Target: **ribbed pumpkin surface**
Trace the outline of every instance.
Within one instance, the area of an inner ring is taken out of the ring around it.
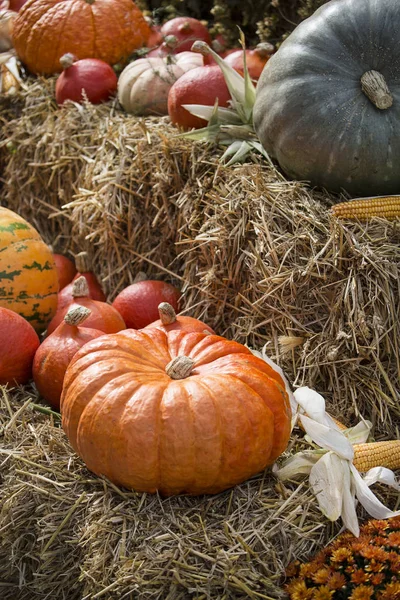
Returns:
[[[14,45],[18,55],[31,72],[49,74],[61,71],[60,58],[67,53],[73,53],[78,59],[89,58],[98,58],[112,65],[127,57],[146,42],[150,30],[139,8],[130,0],[28,0],[19,14],[14,24],[13,37]]]
[[[285,385],[278,373],[240,344],[215,335],[149,329],[145,331],[127,330],[89,342],[75,356],[66,372],[61,403],[62,425],[73,447],[93,472],[104,475],[117,484],[140,491],[153,492],[159,490],[163,495],[216,493],[243,481],[271,464],[286,448],[290,432],[290,407]],[[177,356],[193,359],[193,371],[185,379],[172,379],[166,372],[166,366]]]
[[[55,313],[57,305],[58,281],[57,272],[52,253],[39,234],[30,224],[17,214],[0,206],[0,306],[7,308],[16,312],[26,319],[39,332],[44,330]]]

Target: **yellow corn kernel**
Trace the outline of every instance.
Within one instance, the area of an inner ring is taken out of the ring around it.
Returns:
[[[365,472],[374,467],[380,466],[392,469],[400,469],[400,440],[389,440],[391,441],[376,442],[357,444],[353,446],[354,450],[354,456],[353,463],[359,472]]]
[[[375,217],[386,218],[384,219],[393,220],[397,217],[400,217],[400,196],[380,196],[382,197],[360,198],[354,199],[349,201],[336,204],[331,209],[332,215],[338,218],[343,219],[360,220],[365,221]]]

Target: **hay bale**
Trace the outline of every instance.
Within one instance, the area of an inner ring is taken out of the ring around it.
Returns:
[[[69,600],[122,599],[197,600],[282,599],[286,597],[280,586],[285,567],[293,560],[309,558],[337,535],[340,526],[322,519],[315,499],[310,493],[306,483],[283,485],[272,476],[270,469],[242,484],[215,496],[182,496],[163,499],[158,496],[132,492],[119,488],[89,472],[70,447],[55,415],[39,413],[30,400],[37,401],[34,389],[14,390],[11,394],[0,388],[1,469],[0,474],[0,592],[2,600],[37,600],[48,597]],[[386,496],[380,496],[389,506],[395,506],[395,494],[385,490]],[[302,444],[293,436],[292,445],[299,450]]]
[[[378,429],[395,435],[399,413],[399,303],[400,236],[399,223],[376,220],[367,225],[340,223],[331,219],[328,207],[339,198],[320,190],[313,190],[303,183],[286,180],[280,171],[258,159],[242,166],[226,167],[218,163],[220,149],[180,139],[166,118],[138,119],[125,114],[112,102],[101,106],[75,105],[59,110],[52,97],[53,80],[35,80],[19,98],[24,105],[19,118],[6,122],[2,149],[13,147],[15,152],[3,152],[5,196],[8,206],[32,221],[57,252],[88,250],[111,299],[142,270],[154,278],[163,278],[183,287],[186,312],[205,320],[218,332],[259,348],[266,343],[269,354],[283,366],[294,385],[306,384],[326,395],[331,412],[353,421],[360,413],[377,424]]]

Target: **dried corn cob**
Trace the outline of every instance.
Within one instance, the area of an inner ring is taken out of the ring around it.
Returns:
[[[400,469],[400,440],[391,440],[379,442],[369,442],[353,445],[354,453],[353,464],[359,472],[365,472],[374,467],[382,466],[391,469]],[[342,430],[348,427],[335,418],[333,419],[337,426]],[[302,427],[301,423],[298,424]]]
[[[357,470],[361,472],[365,472],[374,467],[380,466],[392,469],[400,469],[400,440],[389,440],[391,441],[373,442],[353,445],[354,453],[353,463]]]
[[[379,217],[392,220],[400,216],[400,196],[380,196],[382,197],[360,198],[354,199],[349,201],[336,204],[331,209],[332,216],[342,219],[360,220],[365,221],[375,217]]]

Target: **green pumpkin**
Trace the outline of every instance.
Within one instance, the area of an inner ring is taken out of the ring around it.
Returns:
[[[346,190],[354,196],[400,194],[400,0],[331,0],[298,26],[268,62],[258,83],[254,111],[254,126],[264,148],[276,160],[287,175],[333,191]]]

